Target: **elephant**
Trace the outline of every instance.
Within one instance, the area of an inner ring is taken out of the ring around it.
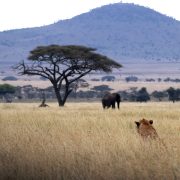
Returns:
[[[105,110],[106,107],[109,108],[112,106],[112,109],[115,109],[115,103],[117,103],[118,110],[120,107],[121,98],[120,95],[117,93],[109,93],[105,95],[102,99],[102,105]]]

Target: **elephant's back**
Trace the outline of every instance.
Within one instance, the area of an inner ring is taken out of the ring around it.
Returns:
[[[109,92],[108,94],[105,94],[102,99],[102,101],[104,101],[108,100],[112,98],[112,96]]]

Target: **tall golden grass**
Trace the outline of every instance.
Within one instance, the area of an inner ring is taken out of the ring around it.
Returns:
[[[58,179],[65,180],[106,180],[133,179],[144,180],[148,179],[155,180],[172,180],[180,179],[180,103],[169,103],[122,103],[120,110],[103,110],[100,103],[67,103],[64,108],[60,108],[55,104],[50,104],[50,108],[38,108],[38,104],[0,104],[0,179],[22,179],[31,180],[50,179],[54,180]],[[137,133],[134,121],[141,119],[141,118],[154,119],[154,125],[163,143],[159,141],[150,141],[144,142]]]

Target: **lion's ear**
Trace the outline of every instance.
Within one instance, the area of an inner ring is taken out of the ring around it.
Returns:
[[[135,123],[137,126],[138,128],[140,126],[140,122],[135,121]]]
[[[149,120],[149,123],[152,124],[153,124],[153,120]]]

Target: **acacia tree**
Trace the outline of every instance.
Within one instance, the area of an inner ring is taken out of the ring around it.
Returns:
[[[120,64],[107,57],[97,53],[94,53],[96,49],[83,46],[78,46],[72,45],[66,46],[52,45],[47,46],[40,46],[31,51],[28,59],[29,62],[25,63],[24,61],[20,62],[15,68],[19,71],[20,74],[33,76],[35,75],[40,76],[47,79],[52,83],[58,102],[59,106],[64,106],[68,96],[73,90],[71,85],[79,79],[84,76],[91,72],[96,71],[111,72],[113,68],[118,68],[122,67]]]
[[[167,90],[169,96],[169,100],[172,101],[173,101],[173,103],[176,103],[174,102],[179,100],[180,100],[180,89],[175,89],[172,87],[171,87],[168,89]]]

